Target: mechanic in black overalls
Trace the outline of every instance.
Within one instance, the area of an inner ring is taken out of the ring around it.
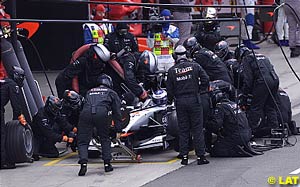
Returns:
[[[72,132],[71,134],[73,128],[70,124],[65,122],[61,116],[62,103],[59,98],[51,95],[47,99],[44,107],[40,108],[37,113],[33,118],[31,125],[33,131],[34,139],[34,145],[35,145],[33,157],[35,160],[39,160],[39,156],[51,158],[56,158],[60,155],[55,145],[58,142],[65,142],[72,143],[73,141]]]
[[[209,79],[207,75],[204,71],[199,64],[188,61],[186,54],[186,50],[182,45],[176,46],[173,56],[175,60],[175,65],[168,70],[167,85],[168,103],[171,104],[175,98],[175,103],[178,121],[179,131],[179,137],[180,155],[182,155],[181,165],[187,165],[188,161],[189,143],[190,135],[192,135],[196,153],[197,157],[198,157],[197,162],[198,165],[204,164],[208,164],[210,162],[204,157],[205,151],[205,146],[203,130],[203,111],[201,98],[199,93],[202,91],[204,92],[208,90],[208,83]]]
[[[111,67],[107,66],[105,70],[105,73],[112,77],[114,84],[114,89],[120,97],[124,92],[120,87],[121,83],[125,81],[126,86],[131,90],[133,94],[141,100],[145,100],[148,96],[147,93],[141,85],[139,85],[136,79],[137,69],[137,61],[140,55],[138,49],[138,44],[136,39],[132,33],[128,32],[129,26],[125,23],[118,23],[116,27],[116,31],[105,36],[104,44],[112,54],[112,58],[117,60],[121,66],[124,70],[124,81],[114,72]],[[125,50],[124,54],[119,57],[115,56],[123,49]]]
[[[220,34],[220,25],[219,21],[209,20],[210,21],[200,22],[199,23],[198,28],[194,36],[196,36],[195,37],[200,45],[212,51],[214,50],[215,44],[222,40],[223,40],[223,38]],[[203,12],[203,15],[202,15],[204,19],[213,19],[217,17],[217,13],[216,9],[211,7],[207,7]]]
[[[244,46],[239,46],[235,51],[235,55],[237,59],[241,62],[242,69],[243,83],[241,90],[245,97],[252,96],[252,101],[248,111],[247,112],[248,121],[253,133],[263,126],[262,124],[267,125],[268,128],[278,128],[279,126],[277,116],[276,101],[277,103],[277,94],[279,83],[279,79],[269,59],[265,55],[259,54],[252,54],[248,48]]]
[[[62,98],[65,90],[72,90],[72,81],[75,76],[78,76],[79,90],[79,95],[85,96],[86,92],[90,89],[96,86],[96,81],[98,77],[103,71],[105,67],[105,62],[109,60],[110,54],[108,50],[102,45],[98,44],[98,45],[95,44],[90,46],[90,47],[84,54],[77,58],[74,62],[70,64],[61,72],[60,72],[55,81],[56,86],[59,98]]]
[[[114,170],[110,162],[112,158],[111,153],[111,143],[109,135],[110,129],[112,123],[111,119],[108,115],[110,110],[112,113],[112,119],[114,120],[117,133],[121,131],[120,123],[121,121],[121,103],[119,98],[116,92],[112,90],[113,84],[111,79],[108,75],[104,74],[98,77],[98,82],[99,86],[88,91],[85,98],[85,102],[81,113],[79,118],[78,131],[78,137],[79,163],[81,166],[78,176],[84,176],[87,171],[88,153],[88,149],[89,143],[92,137],[93,128],[96,127],[98,135],[100,139],[102,151],[102,158],[104,161],[104,166],[105,172],[110,172]]]
[[[183,45],[187,50],[189,59],[190,58],[194,58],[192,59],[199,64],[205,70],[209,77],[210,81],[219,80],[223,80],[232,84],[233,84],[232,78],[227,68],[220,58],[210,50],[201,46],[197,41],[195,37],[191,37],[186,40]]]
[[[213,147],[212,147],[210,155],[214,157],[249,157],[253,156],[250,152],[252,151],[247,152],[248,149],[244,149],[244,147],[250,147],[248,146],[251,136],[251,130],[248,124],[246,113],[238,108],[237,104],[231,101],[227,98],[226,94],[219,90],[214,90],[212,96],[212,102],[214,107],[214,111],[209,121],[208,128],[214,133],[218,135]]]
[[[76,138],[78,122],[79,122],[79,116],[83,106],[83,97],[74,91],[72,90],[66,90],[64,93],[62,101],[62,107],[61,116],[65,122],[65,123],[69,123],[73,128],[72,132],[68,135],[70,136],[71,134],[74,139],[73,143],[71,145],[70,143],[71,150],[75,152],[77,147],[77,138]]]
[[[1,169],[12,169],[16,168],[14,161],[9,160],[6,155],[6,132],[5,121],[4,117],[5,109],[4,108],[9,101],[10,101],[13,111],[13,120],[16,120],[21,118],[22,114],[22,109],[21,104],[22,102],[21,87],[23,87],[23,82],[25,77],[24,72],[24,70],[18,67],[14,66],[12,70],[9,75],[10,78],[5,78],[1,80],[0,79],[1,107]]]

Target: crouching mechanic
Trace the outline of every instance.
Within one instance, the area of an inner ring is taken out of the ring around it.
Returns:
[[[226,94],[219,90],[215,90],[212,97],[212,102],[214,107],[214,111],[212,115],[207,128],[217,135],[217,140],[211,150],[211,156],[216,157],[250,157],[254,155],[261,154],[257,153],[250,148],[249,143],[251,136],[251,130],[248,124],[246,113],[241,110],[237,108],[237,104],[231,101],[227,98]]]
[[[203,164],[207,164],[210,162],[204,157],[205,151],[205,146],[203,130],[203,110],[200,92],[204,92],[208,90],[209,77],[201,67],[198,63],[189,62],[186,56],[186,50],[182,45],[178,45],[175,50],[173,57],[175,60],[175,65],[168,70],[167,85],[168,104],[171,104],[175,98],[175,103],[178,121],[179,131],[179,137],[180,155],[182,155],[181,165],[188,165],[188,158],[190,133],[191,135],[192,133],[196,154],[198,158],[196,163],[199,165]]]
[[[5,78],[0,80],[1,105],[0,112],[1,110],[1,169],[12,169],[16,168],[14,161],[10,160],[7,156],[6,141],[6,128],[4,116],[5,112],[5,108],[6,104],[10,101],[13,111],[13,120],[15,120],[19,119],[22,125],[26,125],[26,121],[22,113],[22,109],[21,104],[22,102],[21,87],[23,87],[23,82],[25,77],[24,72],[24,70],[18,67],[14,66],[13,65],[13,70],[10,72],[9,77],[11,78]],[[23,121],[20,120],[22,119]]]
[[[40,108],[37,114],[34,116],[31,124],[34,136],[34,141],[35,147],[33,157],[35,160],[39,160],[39,156],[42,156],[50,158],[55,158],[59,156],[59,153],[55,145],[58,142],[63,142],[61,141],[72,143],[73,141],[73,137],[68,137],[72,130],[72,126],[67,123],[62,119],[61,115],[62,103],[60,99],[56,97],[51,95],[47,99],[44,107]],[[63,131],[65,135],[63,135]]]
[[[102,158],[104,161],[104,166],[105,172],[110,172],[114,170],[110,162],[112,158],[111,155],[111,143],[110,139],[109,134],[111,123],[111,119],[108,115],[111,110],[112,112],[112,117],[115,123],[116,131],[121,132],[120,124],[121,118],[121,104],[120,99],[115,91],[112,90],[113,85],[111,77],[103,73],[98,79],[99,86],[88,91],[85,98],[85,102],[82,111],[80,115],[78,127],[78,136],[79,164],[82,164],[78,175],[83,176],[87,173],[88,152],[88,148],[91,137],[92,139],[93,128],[96,127],[98,135],[100,139],[102,150]]]
[[[77,137],[76,139],[77,132],[77,128],[79,119],[79,115],[82,109],[83,105],[83,97],[74,91],[70,90],[66,90],[64,93],[62,101],[62,107],[61,116],[65,122],[65,123],[69,123],[73,128],[72,132],[70,132],[69,136],[73,138],[74,138],[74,140],[72,144],[69,145],[74,153],[76,151],[77,143]]]

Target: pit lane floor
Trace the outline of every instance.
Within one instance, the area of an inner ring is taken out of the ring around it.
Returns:
[[[143,159],[141,163],[118,162],[113,164],[115,170],[111,174],[104,173],[103,165],[100,159],[91,159],[88,168],[87,176],[79,177],[77,175],[79,169],[77,153],[72,153],[71,150],[58,159],[48,159],[44,158],[31,164],[27,163],[17,165],[17,170],[0,170],[0,186],[7,187],[29,186],[30,187],[49,187],[68,186],[77,187],[87,186],[91,187],[96,186],[131,186],[192,186],[254,186],[270,186],[267,182],[269,176],[274,176],[278,180],[278,176],[300,176],[298,169],[300,166],[300,144],[290,147],[286,147],[265,152],[264,155],[248,158],[212,158],[208,157],[211,163],[207,165],[200,166],[196,165],[194,155],[190,160],[190,165],[182,167],[176,157],[177,153],[171,150],[165,151],[147,151],[141,154]],[[294,117],[299,127],[300,121],[300,97],[299,90],[300,84],[289,69],[278,47],[267,42],[260,44],[261,49],[256,51],[268,56],[271,60],[280,78],[280,86],[289,93],[292,104]],[[39,81],[43,95],[49,95],[50,91],[42,73],[35,72],[34,77]],[[300,66],[300,58],[289,59],[299,76]],[[48,75],[51,81],[52,86],[54,87],[54,79],[58,72],[49,72]],[[289,57],[289,52],[288,47],[284,49]],[[295,139],[290,138],[289,142],[293,143]],[[5,114],[9,116],[9,108]]]

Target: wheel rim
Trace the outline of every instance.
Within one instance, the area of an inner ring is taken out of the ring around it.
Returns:
[[[24,144],[26,152],[26,153],[30,153],[31,152],[33,147],[32,142],[32,135],[30,131],[29,130],[25,130],[24,135],[23,133],[24,139]]]

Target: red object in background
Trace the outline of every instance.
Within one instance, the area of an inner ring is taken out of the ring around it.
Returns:
[[[93,45],[91,44],[87,44],[82,46],[73,53],[70,63],[73,63],[76,59],[82,55],[83,55],[83,53],[89,49],[90,45]],[[79,92],[79,87],[78,78],[79,77],[75,76],[72,81],[72,86],[73,90],[77,92],[78,94]]]
[[[273,22],[271,21],[267,21],[269,22],[264,22],[264,33],[267,33],[271,31],[272,32],[272,30],[271,30],[273,25]],[[262,3],[264,5],[272,5],[274,4],[274,0],[263,0]],[[272,17],[274,16],[272,11],[271,10],[269,15]]]
[[[5,69],[2,63],[2,60],[0,63],[0,80],[1,80],[7,77],[7,74]]]
[[[17,28],[22,28],[27,30],[28,32],[28,38],[32,38],[30,37],[35,34],[39,27],[39,23],[33,22],[24,22],[22,23],[17,25]]]
[[[104,4],[105,7],[108,8],[107,19],[114,20],[122,20],[124,16],[128,16],[133,12],[141,8],[140,6],[136,6],[120,5],[108,5]],[[133,35],[137,36],[142,34],[142,24],[129,24],[130,26],[129,33],[130,31]],[[115,2],[134,3],[141,3],[141,0],[109,0],[111,1],[103,0],[97,0],[95,1],[104,2]],[[91,13],[93,10],[96,6],[96,4],[92,4],[90,5]]]

